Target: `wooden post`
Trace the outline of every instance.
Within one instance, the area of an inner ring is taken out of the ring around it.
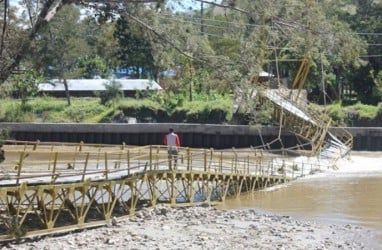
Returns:
[[[83,151],[82,150],[82,147],[84,143],[82,140],[79,145],[79,152]]]
[[[312,175],[313,168],[313,164],[311,163],[310,175],[311,173]]]
[[[89,151],[86,155],[85,163],[83,171],[82,180],[82,182],[84,182],[86,174],[88,161],[89,157]]]
[[[223,152],[220,152],[220,157],[219,161],[221,162],[219,162],[220,168],[220,172],[223,172]]]
[[[174,173],[171,173],[171,194],[170,201],[171,205],[175,205],[176,203],[176,188],[175,190],[176,181],[177,181]]]
[[[294,178],[295,164],[295,162],[293,162],[292,167],[292,181]]]
[[[237,151],[236,153],[234,146],[232,149],[234,153],[235,157],[234,159],[235,163],[235,173],[239,172],[238,171],[238,167],[237,162],[238,164],[238,160]]]
[[[129,176],[130,174],[130,151],[128,148],[127,153],[127,170]]]
[[[270,175],[268,170],[268,176],[271,175],[273,175],[274,172],[273,167],[274,164],[272,160],[271,165],[271,171]]]
[[[205,148],[204,153],[204,171],[207,172],[207,151]]]
[[[247,159],[247,172],[246,170],[247,174],[250,174],[250,157],[248,154]]]
[[[208,166],[208,170],[210,171],[211,170],[211,166],[213,155],[213,148],[210,148],[210,160]]]
[[[105,164],[105,169],[104,173],[105,175],[105,179],[108,180],[108,156],[106,151],[104,155],[105,157],[104,156]]]
[[[54,160],[52,172],[51,179],[51,183],[55,182],[55,181],[57,178],[56,173],[55,175],[56,169],[58,154],[58,152],[55,152],[54,156]]]
[[[157,146],[156,149],[156,159],[155,170],[158,170],[159,168],[159,156],[160,146]]]
[[[255,172],[257,176],[258,174],[258,166],[260,161],[258,160],[256,160],[255,165]]]
[[[23,151],[20,153],[19,162],[17,164],[17,168],[18,172],[17,174],[16,185],[20,184],[19,183],[19,180],[21,172],[23,161],[24,159],[25,151]]]
[[[33,151],[35,151],[36,150],[38,145],[40,141],[41,140],[37,140],[33,147]]]
[[[189,171],[193,170],[191,168],[190,161],[191,163],[191,159],[190,148],[188,148],[186,149],[187,153],[187,170]]]
[[[119,168],[121,168],[121,164],[123,152],[123,150],[119,151],[118,157],[118,160],[115,164],[115,168],[121,169]]]
[[[152,168],[152,161],[153,163],[152,158],[152,145],[150,145],[149,148],[149,163],[150,167],[149,165],[150,171],[154,170]]]
[[[99,146],[97,156],[97,160],[96,169],[100,168],[99,167],[100,153],[101,149]]]

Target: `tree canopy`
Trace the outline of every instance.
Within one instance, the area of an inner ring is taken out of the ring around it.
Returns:
[[[164,72],[175,71],[176,82],[169,80],[167,87],[173,91],[182,93],[192,99],[192,93],[214,90],[224,93],[249,93],[255,79],[263,69],[291,84],[302,60],[309,60],[310,72],[304,86],[313,91],[327,92],[332,100],[340,100],[355,93],[358,99],[366,103],[379,103],[382,95],[381,79],[382,49],[380,42],[382,1],[372,0],[359,1],[353,0],[323,0],[318,2],[311,0],[261,0],[211,1],[197,0],[193,1],[197,9],[181,9],[183,2],[178,0],[166,1],[161,0],[153,1],[138,0],[104,1],[49,0],[39,1],[25,0],[19,9],[3,0],[0,6],[1,15],[0,66],[0,84],[5,82],[9,76],[25,69],[25,65],[32,65],[37,70],[42,70],[45,77],[79,77],[90,78],[97,74],[105,77],[117,68],[127,68],[139,76],[157,78]]]

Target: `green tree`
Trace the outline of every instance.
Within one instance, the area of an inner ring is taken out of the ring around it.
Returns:
[[[9,15],[10,11],[12,8],[10,1],[1,1],[0,4],[3,10],[0,14],[0,18],[3,22],[1,24],[1,29],[2,31],[0,39],[2,44],[0,54],[0,84],[4,83],[7,79],[21,63],[30,49],[31,43],[40,29],[46,26],[63,4],[66,4],[70,1],[45,1],[43,2],[31,0],[26,0],[21,3],[26,9],[21,17],[18,15]],[[17,24],[23,19],[22,26]]]
[[[116,27],[115,36],[119,44],[117,57],[118,57],[121,67],[124,67],[132,71],[132,78],[155,78],[157,74],[156,69],[153,58],[151,45],[149,40],[145,39],[142,32],[138,28],[134,23],[122,16],[122,17],[118,19]]]
[[[77,75],[86,79],[91,79],[98,76],[102,78],[108,78],[110,74],[110,70],[103,59],[96,55],[94,56],[86,56],[82,58],[79,58],[78,61],[76,71],[77,71]]]
[[[114,80],[112,80],[109,84],[107,83],[102,84],[105,86],[105,91],[99,92],[98,94],[100,98],[101,104],[106,105],[111,104],[114,110],[116,107],[116,105],[118,101],[122,98],[123,98],[123,91],[121,90],[122,84]]]
[[[351,88],[356,91],[357,94],[361,101],[366,104],[376,104],[382,100],[381,92],[376,93],[375,89],[379,87],[375,84],[379,81],[375,78],[382,69],[382,46],[380,45],[382,28],[381,18],[382,8],[382,1],[367,0],[363,1],[357,1],[353,0],[349,6],[352,6],[339,14],[340,18],[350,24],[353,30],[353,32],[359,34],[363,38],[367,45],[367,51],[361,58],[367,63],[360,68],[360,69],[343,72],[346,79],[350,84]]]
[[[118,65],[117,54],[118,42],[114,35],[116,27],[115,22],[109,22],[101,24],[98,22],[96,17],[90,14],[80,22],[80,28],[82,35],[91,49],[91,53],[88,57],[93,59],[95,57],[102,61],[102,62],[107,65],[110,70]]]
[[[10,1],[1,1],[0,4],[0,84],[2,84],[8,77],[11,73],[16,71],[18,66],[20,66],[16,62],[20,47],[22,47],[26,35],[26,31],[22,29],[26,24],[23,20],[17,13],[18,10],[13,6],[6,4]]]
[[[37,95],[39,91],[38,85],[42,82],[43,78],[40,73],[32,70],[24,71],[22,75],[17,75],[11,79],[13,90],[17,98],[18,97],[21,101],[21,110],[26,110],[27,108],[27,101],[31,98]]]
[[[69,78],[80,77],[77,69],[79,58],[84,58],[88,55],[90,50],[85,40],[82,36],[79,28],[80,16],[80,10],[75,6],[71,5],[67,5],[57,14],[55,19],[39,34],[39,38],[36,42],[33,50],[31,54],[31,58],[35,63],[35,67],[44,71],[48,77],[62,79],[62,84],[64,84],[68,105],[71,104],[67,80]]]
[[[83,5],[87,7],[92,7],[103,15],[108,17],[113,10],[119,10],[120,5],[111,3],[104,0],[105,4],[92,4],[93,1],[73,0],[40,1],[30,0],[25,0],[20,2],[26,10],[24,12],[24,25],[10,25],[15,22],[14,15],[9,14],[16,12],[11,12],[12,8],[9,1],[0,1],[0,23],[1,27],[0,40],[0,84],[4,83],[5,81],[19,65],[22,61],[27,53],[31,51],[31,43],[34,39],[39,37],[41,30],[47,27],[57,14],[60,13],[63,6],[67,6],[72,4]],[[148,3],[162,3],[163,0],[147,0],[139,2],[146,7]],[[136,3],[136,0],[127,0],[123,2],[131,2]],[[113,8],[106,8],[102,6],[110,6]],[[100,1],[97,3],[101,3],[104,1]]]

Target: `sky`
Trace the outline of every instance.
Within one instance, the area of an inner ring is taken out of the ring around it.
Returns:
[[[175,9],[176,10],[182,11],[193,10],[198,10],[200,9],[201,3],[194,0],[169,0],[168,2],[168,6]],[[10,0],[11,7],[17,5],[20,0]],[[210,0],[212,2],[222,3],[222,0]]]
[[[193,0],[180,0],[182,1],[176,0],[169,0],[167,6],[168,4],[168,7],[172,8],[177,11],[185,11],[196,10],[200,10],[201,6],[201,3],[197,1]],[[221,0],[209,0],[212,2],[220,3],[223,1]],[[208,7],[207,4],[204,4],[204,7]],[[181,4],[178,3],[181,2]]]
[[[183,10],[187,11],[188,10],[195,10],[200,9],[200,3],[192,0],[185,0],[181,1],[173,0],[169,0],[167,4],[167,5],[169,8],[173,8],[177,10]],[[180,2],[182,3],[179,3]]]

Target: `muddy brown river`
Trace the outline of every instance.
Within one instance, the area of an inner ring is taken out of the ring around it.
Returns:
[[[300,179],[281,187],[265,190],[249,195],[244,195],[239,198],[226,201],[222,208],[234,209],[251,207],[266,211],[290,215],[299,218],[337,224],[353,224],[370,228],[373,232],[378,245],[377,249],[382,249],[382,152],[354,152],[349,160],[343,160],[338,164],[339,170],[328,170],[316,175]]]

